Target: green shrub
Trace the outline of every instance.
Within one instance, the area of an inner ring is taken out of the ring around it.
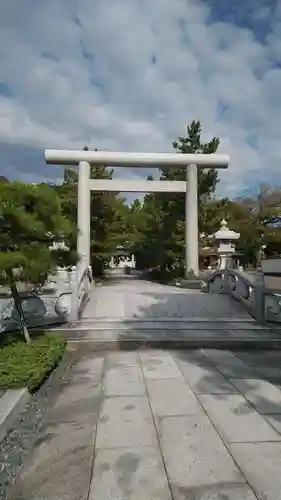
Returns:
[[[63,355],[66,343],[65,338],[51,334],[44,334],[40,333],[33,336],[31,344],[27,344],[18,334],[7,335],[0,346],[0,389],[18,388],[27,387],[31,392],[36,390],[48,376],[56,366]]]

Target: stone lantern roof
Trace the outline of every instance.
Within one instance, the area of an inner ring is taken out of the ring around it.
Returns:
[[[238,233],[229,229],[227,225],[227,223],[224,218],[221,222],[221,226],[220,230],[216,232],[213,236],[214,236],[216,240],[238,240],[240,236],[240,233]]]

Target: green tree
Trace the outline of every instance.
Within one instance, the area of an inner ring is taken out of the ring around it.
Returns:
[[[91,214],[91,243],[90,252],[93,275],[97,277],[102,275],[105,265],[107,264],[117,245],[127,239],[126,232],[125,223],[126,215],[128,210],[123,199],[118,197],[117,193],[105,192],[91,192],[91,204],[90,208]],[[77,228],[77,198],[78,176],[78,171],[67,167],[64,172],[64,179],[62,184],[56,188],[61,200],[64,215],[69,218]],[[100,165],[91,167],[90,179],[112,179],[113,174],[113,170]],[[76,239],[71,242],[73,250],[76,247]]]
[[[260,185],[258,191],[251,196],[247,197],[239,198],[236,201],[244,207],[250,214],[251,223],[262,232],[265,226],[270,226],[279,222],[280,221],[281,207],[281,189],[277,187],[272,187],[266,183]]]
[[[267,184],[261,184],[256,192],[251,196],[241,197],[231,202],[229,216],[235,230],[239,231],[242,234],[238,243],[238,247],[244,254],[243,261],[252,263],[259,266],[262,253],[260,248],[264,245],[268,246],[270,253],[270,246],[273,252],[278,254],[278,246],[280,249],[280,228],[279,228],[281,209],[281,189],[277,187],[272,187]]]
[[[227,220],[229,228],[240,233],[240,237],[236,244],[236,249],[243,254],[240,259],[241,263],[246,264],[258,265],[260,263],[261,251],[261,247],[264,243],[267,248],[265,253],[279,255],[281,252],[281,229],[279,226],[279,217],[280,211],[279,206],[280,194],[280,190],[266,186],[261,186],[258,192],[251,197],[241,198],[235,200],[223,199],[219,200],[215,199],[210,199],[204,206],[204,215],[205,219],[204,224],[208,229],[207,234],[212,234],[219,229],[220,223],[223,217]]]
[[[62,262],[62,256],[60,252],[52,251],[49,248],[54,240],[59,241],[63,239],[67,244],[73,228],[67,219],[62,215],[60,201],[54,190],[46,185],[30,185],[19,182],[2,182],[0,186],[0,284],[10,287],[15,306],[26,341],[30,342],[29,336],[18,290],[18,284],[22,283],[36,285],[43,284],[50,273],[55,271],[57,264]]]
[[[186,137],[180,137],[173,142],[173,146],[178,152],[188,154],[197,153],[210,154],[215,153],[219,146],[219,137],[213,137],[208,143],[202,143],[201,138],[202,129],[200,121],[193,121],[187,128],[187,133]],[[214,193],[219,180],[217,170],[198,168],[198,187],[199,203],[210,197],[210,195]],[[185,169],[180,168],[170,167],[168,176],[173,175],[179,176],[178,180],[185,180]]]
[[[147,195],[144,200],[143,207],[144,216],[143,221],[145,221],[143,232],[142,247],[139,253],[139,257],[146,266],[150,260],[151,266],[155,266],[157,262],[162,272],[169,271],[182,274],[185,242],[184,237],[185,213],[185,195],[177,193],[171,194]],[[180,153],[200,153],[207,154],[216,152],[219,145],[219,140],[216,136],[208,142],[204,143],[201,139],[202,130],[200,121],[193,121],[186,129],[186,137],[179,137],[173,143],[173,147]],[[215,191],[216,186],[219,181],[217,171],[210,169],[205,169],[199,168],[198,173],[199,230],[201,232],[208,231],[205,205],[208,203]],[[186,179],[186,169],[179,167],[171,166],[160,169],[160,180],[180,180],[182,181]]]

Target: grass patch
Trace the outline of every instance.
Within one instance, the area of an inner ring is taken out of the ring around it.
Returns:
[[[27,387],[31,393],[39,388],[43,382],[57,365],[64,352],[66,341],[63,337],[50,334],[38,333],[32,335],[32,340],[31,344],[26,344],[19,333],[7,334],[4,339],[1,339],[0,352],[0,389],[20,388]]]

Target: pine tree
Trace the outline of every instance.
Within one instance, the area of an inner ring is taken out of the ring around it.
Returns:
[[[140,251],[141,260],[147,264],[149,260],[152,266],[158,262],[161,272],[170,271],[181,273],[183,269],[184,248],[185,244],[184,234],[185,218],[185,198],[184,194],[177,193],[173,194],[146,195],[142,210],[147,214],[142,247]],[[219,139],[215,137],[207,143],[203,143],[201,139],[201,123],[198,121],[193,121],[187,128],[186,138],[182,136],[173,142],[173,147],[180,153],[200,153],[207,154],[216,152],[219,145]],[[211,197],[215,191],[216,186],[219,181],[217,171],[210,169],[206,169],[198,168],[199,232],[204,231],[204,205]],[[160,169],[160,180],[186,180],[186,169],[174,166],[171,166]],[[154,213],[154,217],[150,215]]]
[[[105,266],[109,261],[117,245],[123,243],[125,232],[125,223],[126,207],[124,201],[116,193],[106,192],[91,192],[91,204],[90,208],[91,214],[91,224],[90,231],[91,239],[90,256],[93,275],[97,277],[101,276]],[[77,225],[77,198],[78,176],[77,170],[66,168],[64,172],[64,180],[62,184],[56,188],[61,200],[64,215],[70,219],[76,227]],[[90,174],[91,179],[112,179],[113,174],[113,170],[101,165],[91,165]],[[76,239],[72,244],[73,249],[76,248]],[[83,150],[89,150],[86,146]]]
[[[30,185],[17,182],[1,182],[0,187],[0,284],[10,287],[21,326],[22,331],[27,342],[31,342],[29,335],[18,289],[18,283],[31,284],[36,286],[44,283],[50,273],[55,272],[57,264],[63,264],[63,256],[61,252],[51,251],[49,248],[54,240],[59,241],[63,239],[67,245],[73,230],[72,226],[68,220],[62,216],[60,200],[56,194],[55,190],[46,185]],[[69,252],[64,252],[65,257],[69,260]],[[75,260],[76,255],[71,254]]]

